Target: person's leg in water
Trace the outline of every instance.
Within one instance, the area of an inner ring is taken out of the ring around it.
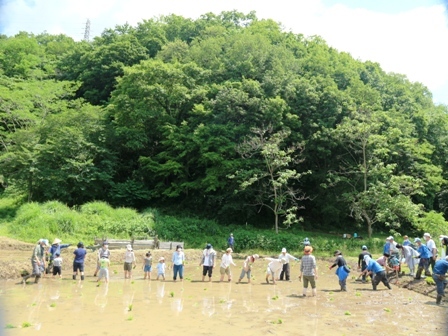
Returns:
[[[280,281],[283,281],[286,271],[286,265],[288,264],[284,264],[282,267],[282,268],[279,278]]]
[[[176,281],[178,272],[179,272],[179,265],[173,265],[173,280]]]
[[[384,271],[384,274],[381,274],[381,280],[384,285],[389,289],[391,290],[392,289],[390,285],[387,277]]]
[[[183,275],[184,265],[179,265],[179,276],[180,282],[183,282]]]
[[[372,274],[372,287],[375,292],[377,289],[377,285],[378,285],[380,281],[380,276],[379,278],[378,274]]]
[[[288,263],[286,264],[283,265],[283,266],[285,270],[285,279],[286,281],[290,281],[290,264]]]
[[[301,294],[305,297],[306,296],[309,282],[309,280],[307,276],[303,276],[303,294]]]

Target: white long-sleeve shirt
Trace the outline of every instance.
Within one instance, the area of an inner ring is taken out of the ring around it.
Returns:
[[[224,253],[226,254],[223,254],[220,267],[222,268],[226,268],[230,266],[230,264],[236,266],[234,262],[233,263],[233,258],[231,254]]]
[[[278,274],[281,270],[283,267],[283,263],[281,259],[267,258],[264,259],[270,261],[267,268],[267,272],[273,274]]]
[[[286,260],[286,263],[288,263],[292,260],[296,260],[297,258],[288,253],[283,254],[282,252],[279,256],[279,259],[283,259],[282,258]]]

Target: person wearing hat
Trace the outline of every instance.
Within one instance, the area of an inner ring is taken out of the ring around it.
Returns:
[[[75,256],[73,264],[73,280],[76,280],[76,277],[79,270],[81,280],[84,280],[84,265],[85,257],[87,253],[86,248],[85,250],[84,245],[81,241],[77,244],[77,248],[73,253]]]
[[[48,240],[44,239],[39,239],[36,245],[33,250],[31,258],[32,274],[29,274],[23,277],[22,282],[24,285],[30,277],[35,277],[35,283],[38,283],[42,275],[42,269],[45,269],[45,257],[44,259],[45,251],[45,247],[48,247]]]
[[[426,242],[426,245],[431,252],[432,255],[430,259],[429,257],[429,264],[431,267],[432,271],[434,271],[434,266],[437,259],[438,253],[438,251],[436,245],[434,241],[429,233],[424,233],[424,235],[423,236]]]
[[[406,245],[397,244],[397,248],[402,251],[402,255],[404,259],[404,260],[408,267],[410,271],[410,276],[414,276],[415,274],[416,259],[418,256],[418,252],[409,245],[404,246]]]
[[[57,238],[55,238],[48,252],[49,254],[49,262],[47,266],[46,271],[47,274],[52,272],[53,262],[54,259],[56,254],[62,255],[61,254],[61,250],[65,248],[67,248],[72,244],[61,244],[61,240]]]
[[[235,241],[234,238],[233,233],[230,233],[230,235],[228,239],[227,240],[228,248],[231,248],[233,252],[234,248]]]
[[[185,260],[185,255],[181,246],[179,245],[178,245],[175,252],[174,252],[172,257],[173,273],[173,280],[176,281],[177,279],[177,275],[179,275],[179,278],[182,283],[183,279],[183,275]]]
[[[309,282],[311,285],[313,296],[316,296],[317,292],[316,285],[316,281],[318,276],[317,273],[317,269],[315,257],[312,255],[313,248],[310,246],[304,246],[304,254],[301,259],[300,272],[299,279],[302,280],[303,275],[303,296],[306,296],[308,286]]]
[[[202,277],[202,281],[205,281],[205,277],[208,272],[209,281],[210,283],[212,276],[213,269],[215,266],[215,261],[216,253],[213,248],[211,244],[208,243],[203,251],[202,256],[201,263],[200,261],[199,266],[203,266]]]
[[[424,269],[425,271],[425,276],[430,276],[431,274],[429,270],[429,260],[432,256],[431,252],[426,245],[422,244],[421,239],[417,238],[413,241],[415,242],[417,246],[417,251],[419,255],[420,260],[418,266],[418,270],[417,270],[415,279],[421,279],[421,275],[423,271]]]
[[[367,265],[366,269],[360,274],[367,275],[365,274],[369,273],[373,274],[372,281],[372,286],[374,291],[378,290],[377,289],[377,285],[381,282],[389,289],[392,289],[388,281],[385,270],[384,269],[379,263],[372,259],[369,255],[365,255],[364,260]]]
[[[279,256],[279,259],[283,259],[287,262],[283,263],[283,264],[279,279],[281,282],[285,278],[286,281],[290,281],[290,261],[293,260],[298,261],[299,259],[294,256],[293,256],[287,252],[286,248],[282,248],[281,253]]]
[[[338,250],[334,252],[334,256],[336,257],[335,262],[329,267],[330,271],[333,267],[338,266],[336,273],[339,279],[339,284],[342,292],[343,291],[347,291],[346,282],[346,280],[349,274],[350,270],[347,266],[347,264],[345,260],[342,255],[341,251]]]
[[[433,271],[432,277],[436,284],[437,292],[436,304],[440,304],[443,296],[444,297],[445,296],[444,291],[447,285],[446,273],[448,272],[448,256],[436,262]]]
[[[372,256],[368,250],[366,245],[363,245],[361,249],[363,249],[362,250],[358,257],[358,271],[364,271],[367,267],[367,265],[364,260],[364,256],[366,255],[370,256],[371,259],[372,257]],[[362,275],[362,283],[365,283],[366,281],[366,274]]]
[[[276,284],[275,279],[278,274],[282,269],[282,268],[286,262],[285,258],[274,259],[276,258],[263,258],[266,260],[270,261],[267,267],[266,276],[266,281],[269,285],[269,276],[271,275],[274,286]]]
[[[136,265],[136,261],[135,254],[132,248],[132,245],[128,244],[126,247],[126,249],[124,257],[124,273],[125,279],[130,279],[132,275],[132,270],[133,266],[135,269]]]
[[[404,235],[403,237],[403,241],[401,245],[404,246],[411,246],[412,244],[407,235]]]
[[[258,254],[254,254],[254,255],[249,256],[245,259],[238,282],[239,284],[244,277],[246,275],[249,284],[251,281],[251,272],[253,263],[259,258],[259,255]]]
[[[224,275],[227,274],[228,280],[230,282],[232,278],[230,267],[231,264],[235,266],[237,265],[233,262],[233,258],[231,254],[233,251],[230,247],[226,249],[226,253],[224,254],[223,254],[220,267],[220,273],[221,275],[220,282],[222,282],[224,278]]]
[[[101,267],[100,263],[101,259],[105,258],[110,259],[110,251],[108,248],[109,244],[107,240],[103,241],[102,245],[99,249],[97,253],[97,267],[94,273],[94,277],[96,277]]]
[[[386,238],[386,241],[384,245],[383,246],[383,254],[385,253],[389,253],[390,251],[390,240],[392,237],[390,236]]]

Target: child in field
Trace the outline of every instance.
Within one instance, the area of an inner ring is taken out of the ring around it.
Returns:
[[[239,284],[246,274],[248,281],[249,284],[251,280],[251,272],[252,266],[255,261],[255,260],[259,258],[259,255],[257,254],[253,254],[255,255],[249,256],[247,257],[244,262],[241,273],[238,281]]]
[[[220,281],[221,283],[224,279],[226,273],[228,277],[228,281],[231,281],[232,275],[231,276],[230,264],[236,266],[233,260],[231,253],[234,251],[230,247],[226,249],[226,253],[222,256],[222,259],[220,267],[220,272],[221,276]]]
[[[278,276],[280,272],[283,268],[283,265],[287,263],[286,259],[284,258],[277,259],[271,258],[263,258],[266,260],[270,261],[267,267],[266,276],[266,281],[269,285],[269,277],[271,274],[273,284],[275,285],[276,284],[275,279],[276,277],[278,280]]]
[[[397,278],[397,282],[398,284],[398,280],[400,268],[400,262],[396,256],[394,255],[384,254],[384,257],[387,258],[387,262],[385,263],[385,267],[387,271],[391,271],[390,270],[395,272]]]
[[[143,266],[144,274],[144,279],[148,278],[149,280],[151,279],[152,261],[152,257],[151,252],[148,252],[144,258],[144,268]]]
[[[54,258],[53,261],[53,278],[57,273],[59,276],[59,278],[61,278],[62,262],[63,262],[62,258],[61,258],[59,253],[56,253]]]
[[[102,278],[105,278],[105,283],[108,283],[109,281],[109,271],[108,269],[110,264],[110,260],[105,256],[102,256],[99,262],[100,267],[99,271],[98,278],[97,282],[99,283]]]
[[[164,257],[161,257],[157,265],[157,272],[158,272],[157,276],[157,280],[159,280],[159,277],[162,277],[164,282],[165,278],[165,272],[166,266]]]

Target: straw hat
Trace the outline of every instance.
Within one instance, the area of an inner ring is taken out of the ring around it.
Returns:
[[[55,238],[52,244],[52,245],[57,244],[59,244],[63,241],[59,240],[61,239]]]
[[[230,248],[228,248],[227,247],[226,252],[232,252],[234,251]]]
[[[311,246],[305,246],[304,251],[305,254],[309,254],[312,253],[313,249]]]

